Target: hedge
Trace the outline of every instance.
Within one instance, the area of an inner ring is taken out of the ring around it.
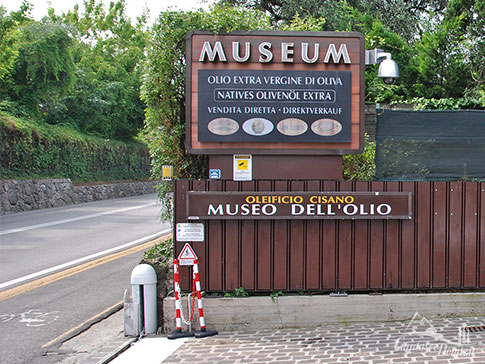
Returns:
[[[74,181],[104,181],[130,179],[145,180],[149,178],[150,172],[150,158],[147,148],[143,143],[135,141],[129,143],[87,136],[67,127],[44,125],[40,125],[30,121],[16,118],[8,114],[0,113],[0,158],[1,164],[0,179],[49,178],[70,178]]]

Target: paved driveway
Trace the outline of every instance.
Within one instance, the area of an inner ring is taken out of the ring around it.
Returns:
[[[485,327],[481,330],[479,326],[485,325],[485,317],[466,319],[444,319],[428,320],[418,315],[412,321],[404,322],[372,323],[341,325],[308,330],[302,329],[292,329],[231,333],[222,333],[217,336],[201,339],[190,339],[162,363],[193,363],[206,364],[259,363],[312,363],[360,363],[364,364],[385,363],[485,363]]]

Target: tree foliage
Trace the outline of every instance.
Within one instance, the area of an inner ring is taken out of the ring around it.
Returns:
[[[1,23],[0,30],[0,47],[2,55],[0,59],[0,96],[3,104],[13,103],[17,109],[34,116],[39,117],[52,102],[63,95],[69,90],[74,78],[74,65],[71,50],[73,39],[71,30],[59,23],[45,22],[34,22],[29,17],[30,5],[24,2],[19,11],[6,15],[4,8],[0,8]]]
[[[14,65],[7,82],[9,86],[11,99],[18,102],[27,111],[34,115],[40,115],[61,97],[67,93],[74,80],[74,64],[71,51],[73,42],[72,35],[68,28],[61,24],[48,22],[42,23],[33,22],[22,27],[19,32],[18,37],[19,50]]]
[[[14,62],[18,54],[18,45],[16,38],[20,25],[28,20],[28,15],[31,9],[29,4],[24,2],[18,11],[15,11],[8,14],[6,10],[3,6],[0,6],[0,80],[12,70]]]
[[[145,104],[140,100],[141,70],[140,65],[144,58],[144,49],[147,41],[146,24],[146,16],[140,17],[134,26],[125,12],[125,0],[110,4],[108,9],[94,0],[84,0],[85,11],[80,15],[78,6],[58,18],[52,11],[49,17],[77,28],[79,40],[74,50],[76,59],[76,82],[71,92],[60,103],[62,107],[58,108],[56,113],[49,115],[49,122],[54,123],[59,120],[75,124],[82,132],[107,138],[128,139],[136,135],[143,126]]]
[[[0,94],[4,109],[18,115],[24,113],[36,119],[52,124],[68,125],[84,133],[101,137],[127,140],[135,137],[143,126],[145,104],[140,100],[141,70],[140,65],[145,57],[144,50],[148,35],[146,28],[146,11],[134,25],[125,13],[126,4],[124,0],[110,3],[107,10],[99,0],[85,0],[82,14],[77,5],[65,14],[57,15],[54,9],[49,9],[46,17],[39,23],[25,16],[30,7],[26,2],[21,10],[5,16],[4,10],[0,11],[2,22],[0,27],[1,47],[7,49],[0,60],[1,89]]]
[[[216,6],[207,12],[203,11],[187,12],[167,11],[161,13],[152,30],[152,39],[147,49],[147,56],[142,91],[142,98],[147,105],[145,127],[153,162],[153,177],[161,178],[161,168],[165,163],[175,166],[175,176],[182,178],[205,178],[207,174],[207,164],[204,157],[189,155],[185,153],[185,112],[186,36],[187,32],[195,30],[207,30],[215,32],[229,32],[235,30],[243,30],[268,29],[270,25],[267,17],[260,12],[239,7],[226,7]]]
[[[359,31],[364,34],[366,41],[366,49],[380,48],[391,53],[399,65],[401,75],[395,85],[389,86],[376,77],[377,66],[366,67],[366,102],[401,102],[418,97],[430,98],[465,99],[455,103],[470,108],[478,107],[475,100],[479,100],[478,106],[484,108],[485,83],[485,0],[329,0],[220,0],[224,4],[233,4],[263,11],[270,15],[273,26],[281,28],[304,24],[310,20],[313,24],[312,30],[333,31]]]
[[[289,23],[295,18],[296,14],[305,18],[309,16],[325,19],[325,26],[323,30],[331,31],[336,30],[344,30],[353,24],[352,10],[356,10],[364,14],[368,14],[378,21],[387,23],[391,30],[407,39],[411,39],[419,32],[420,23],[423,19],[423,13],[430,12],[441,14],[446,7],[448,0],[392,0],[386,1],[376,0],[254,0],[220,0],[220,4],[231,4],[259,10],[269,14],[274,25],[278,26],[282,23]]]

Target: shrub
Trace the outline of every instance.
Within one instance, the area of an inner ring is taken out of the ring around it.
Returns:
[[[376,149],[376,143],[370,140],[369,136],[366,133],[363,152],[361,154],[345,155],[343,157],[343,175],[344,179],[366,181],[371,181],[375,179],[376,173],[375,155]]]
[[[69,178],[75,181],[90,181],[130,179],[148,179],[150,171],[150,160],[146,146],[140,142],[122,142],[83,135],[71,129],[64,127],[45,125],[38,125],[27,120],[15,118],[8,114],[0,113],[0,157],[1,163],[0,178],[4,179],[9,178],[50,178],[54,177]]]

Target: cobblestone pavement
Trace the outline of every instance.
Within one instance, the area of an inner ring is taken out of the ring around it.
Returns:
[[[405,322],[369,323],[330,326],[316,329],[290,329],[227,333],[221,333],[217,336],[200,339],[190,339],[179,348],[176,352],[166,359],[164,363],[230,364],[235,363],[310,363],[360,363],[364,364],[391,363],[427,363],[431,364],[454,363],[485,363],[485,326],[482,332],[479,326],[485,325],[485,318],[449,319],[428,320],[416,314],[415,319]]]

